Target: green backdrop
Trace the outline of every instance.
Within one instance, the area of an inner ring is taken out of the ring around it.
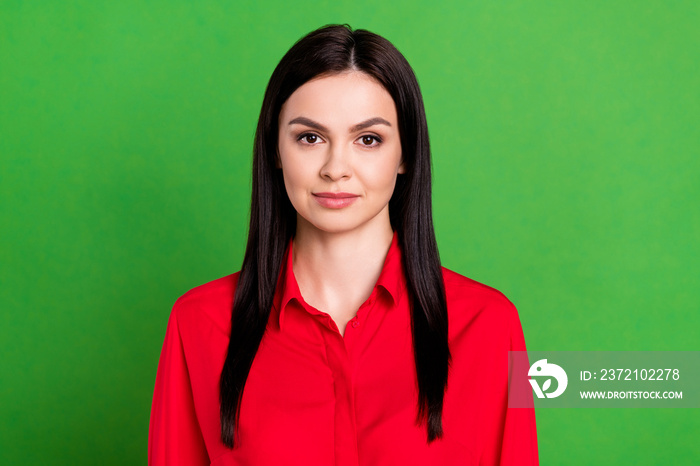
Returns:
[[[395,43],[414,66],[424,93],[433,148],[435,221],[443,265],[503,291],[518,307],[530,350],[700,350],[700,235],[700,100],[700,2],[624,1],[334,2],[134,1],[2,1],[0,13],[0,464],[138,464],[146,461],[149,412],[156,368],[168,314],[175,299],[191,287],[239,270],[244,249],[249,201],[252,140],[264,89],[275,64],[296,39],[322,24],[343,22],[380,33]],[[700,412],[696,409],[539,410],[537,414],[541,464],[695,464],[700,456]]]

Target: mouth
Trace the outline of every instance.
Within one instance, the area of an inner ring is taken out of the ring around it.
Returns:
[[[313,197],[320,206],[330,209],[341,209],[354,203],[359,197],[359,195],[345,192],[332,193],[330,192],[322,192],[318,193],[312,193]]]
[[[359,197],[358,195],[350,193],[344,192],[333,193],[331,192],[321,192],[319,193],[311,193],[316,197],[332,199],[345,199]]]

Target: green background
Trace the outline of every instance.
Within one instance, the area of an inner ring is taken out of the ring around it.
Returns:
[[[1,1],[0,12],[0,464],[143,464],[146,460],[149,412],[157,363],[170,308],[177,297],[194,286],[239,270],[244,249],[249,201],[252,140],[264,89],[275,64],[297,38],[323,24],[344,22],[382,34],[396,44],[413,65],[424,92],[433,149],[435,221],[443,265],[501,290],[518,306],[529,349],[545,351],[700,350],[700,161],[699,1],[631,1],[333,2],[133,1]],[[537,412],[541,464],[695,464],[700,454],[700,412],[691,409],[541,410]]]

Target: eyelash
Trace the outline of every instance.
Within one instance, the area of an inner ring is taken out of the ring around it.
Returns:
[[[359,137],[358,140],[361,140],[367,137],[374,139],[374,144],[370,145],[363,144],[361,143],[360,145],[366,148],[373,148],[379,146],[383,141],[379,136],[372,134],[366,134]],[[316,143],[305,142],[304,139],[311,136],[315,137],[321,140],[324,140],[320,136],[314,133],[306,132],[299,135],[296,139],[299,143],[310,146]]]

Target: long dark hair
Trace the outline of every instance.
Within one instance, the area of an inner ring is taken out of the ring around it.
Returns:
[[[281,170],[276,168],[278,137],[278,118],[283,104],[297,88],[316,76],[354,70],[366,73],[382,84],[392,97],[396,106],[405,173],[398,176],[394,192],[389,203],[390,220],[403,252],[411,314],[414,355],[419,393],[417,403],[417,423],[426,423],[428,443],[442,436],[442,409],[451,355],[449,351],[447,309],[441,267],[432,219],[430,150],[424,106],[417,79],[405,58],[387,39],[365,30],[353,30],[347,25],[330,25],[311,32],[296,43],[284,56],[273,72],[266,90],[255,136],[251,209],[247,246],[234,297],[229,346],[220,381],[220,401],[221,437],[224,444],[233,449],[240,411],[240,402],[250,369],[266,328],[286,247],[296,230],[296,213],[286,193]]]

